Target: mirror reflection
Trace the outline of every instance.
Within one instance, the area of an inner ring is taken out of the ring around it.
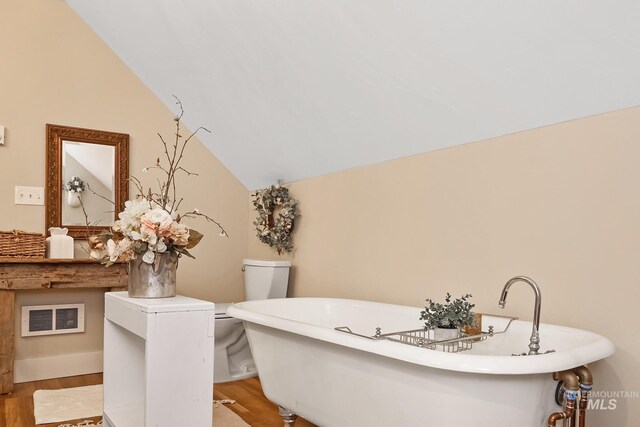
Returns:
[[[114,222],[114,213],[115,189],[114,180],[115,150],[113,146],[62,140],[62,181],[65,185],[63,189],[61,202],[62,210],[62,225],[86,225],[87,217],[93,225],[111,226]]]

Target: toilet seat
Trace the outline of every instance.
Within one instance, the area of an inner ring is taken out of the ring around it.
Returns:
[[[232,317],[226,314],[227,309],[232,305],[234,304],[232,303],[215,303],[215,319],[223,319],[232,318]]]

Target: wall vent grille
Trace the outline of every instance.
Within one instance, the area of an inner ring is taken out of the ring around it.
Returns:
[[[74,333],[84,332],[84,304],[62,304],[58,305],[22,306],[22,321],[21,336],[25,337],[34,336]]]

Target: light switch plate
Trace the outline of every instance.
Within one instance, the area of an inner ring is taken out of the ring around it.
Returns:
[[[0,126],[0,145],[4,145],[5,141],[5,128],[4,126]]]
[[[15,186],[15,204],[20,205],[44,205],[44,187],[33,187]]]

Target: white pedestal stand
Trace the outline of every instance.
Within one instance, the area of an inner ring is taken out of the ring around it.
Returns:
[[[105,293],[104,356],[104,424],[109,427],[151,427],[212,426],[213,370],[215,307],[213,303],[181,296],[171,298],[151,299],[128,298],[127,292]]]

